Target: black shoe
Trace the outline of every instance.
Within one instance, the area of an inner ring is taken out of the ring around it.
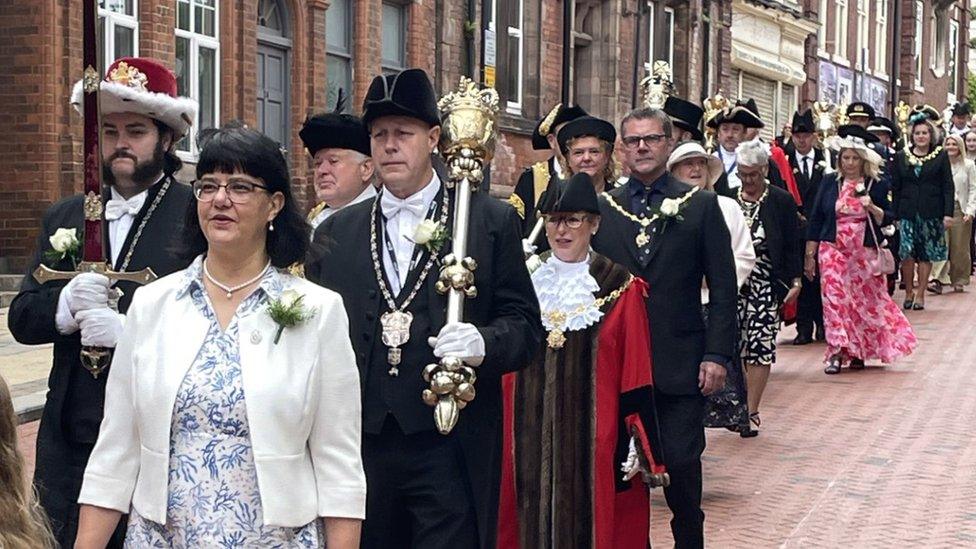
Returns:
[[[751,423],[758,427],[761,425],[761,420],[758,412],[749,414],[749,422],[740,431],[740,437],[745,438],[750,438],[758,436],[759,432],[757,429],[753,429]]]
[[[852,358],[849,365],[849,369],[854,370],[863,370],[865,367],[865,363],[863,359],[857,358]]]
[[[903,303],[903,309],[905,310],[909,310],[913,309],[914,304],[914,300],[906,299]]]
[[[828,360],[826,366],[824,370],[825,374],[832,375],[839,374],[841,370],[841,357],[835,355]]]
[[[792,343],[794,345],[805,345],[809,344],[813,341],[809,334],[798,334],[794,339]]]
[[[819,342],[823,342],[826,340],[825,331],[824,327],[822,326],[817,326],[816,331],[815,339]]]

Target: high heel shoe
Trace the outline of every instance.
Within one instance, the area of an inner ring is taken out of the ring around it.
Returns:
[[[829,358],[826,366],[824,370],[825,374],[832,375],[840,373],[841,369],[841,364],[842,360],[840,356],[836,355]]]
[[[761,420],[758,412],[750,413],[749,418],[749,423],[747,423],[743,430],[740,431],[740,437],[745,438],[752,438],[758,436],[759,432],[757,429],[752,428],[752,423],[758,428],[761,424]]]
[[[914,300],[908,299],[906,299],[903,303],[903,309],[906,310],[910,310],[913,308],[914,304]]]

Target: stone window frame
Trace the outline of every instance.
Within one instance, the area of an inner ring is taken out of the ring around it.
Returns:
[[[176,40],[187,40],[189,67],[186,68],[189,79],[187,96],[199,101],[201,97],[200,66],[200,49],[212,51],[214,67],[212,77],[213,101],[212,118],[204,128],[201,118],[204,114],[203,109],[199,109],[196,118],[185,138],[178,143],[176,152],[183,160],[195,162],[200,153],[196,138],[200,130],[220,126],[220,96],[221,92],[220,77],[221,71],[220,48],[220,23],[219,0],[211,0],[211,6],[206,5],[206,0],[176,0],[177,17],[174,32],[174,56],[176,49]],[[213,33],[208,35],[198,27],[198,10],[213,10]],[[189,30],[180,28],[179,15],[180,4],[186,5],[189,10]],[[177,77],[179,83],[179,73]]]
[[[384,74],[392,74],[397,73],[408,68],[408,58],[407,54],[408,34],[410,26],[409,11],[409,4],[401,1],[393,0],[385,0],[381,3],[380,22],[380,60],[381,72]],[[400,32],[402,39],[398,49],[401,59],[397,60],[389,59],[384,58],[382,44],[383,27],[385,18],[383,16],[387,6],[397,10],[400,23]]]
[[[646,0],[646,4],[648,9],[646,16],[647,22],[647,60],[644,64],[645,69],[649,75],[655,61],[660,60],[654,55],[655,33],[654,35],[655,23],[655,13],[654,6],[657,2],[653,0]],[[666,59],[673,73],[675,71],[674,62],[675,22],[675,11],[673,6],[664,6],[662,11],[670,20],[669,31],[668,58]]]
[[[887,27],[889,0],[875,0],[876,9],[875,22],[876,31],[875,34],[875,45],[874,74],[879,77],[886,78],[888,74],[887,59],[888,55],[887,48]]]
[[[116,55],[115,31],[116,27],[121,27],[132,31],[131,56],[135,57],[139,55],[139,22],[138,17],[139,9],[138,0],[99,0],[97,11],[101,36],[100,66],[98,71],[102,73],[112,62],[125,55]],[[131,14],[104,7],[108,4],[123,8],[131,1]]]
[[[346,37],[345,44],[331,44],[331,33],[327,31],[325,43],[326,63],[326,77],[327,81],[326,94],[326,107],[336,104],[339,86],[333,86],[331,79],[333,75],[331,59],[337,59],[346,66],[348,86],[343,90],[347,98],[353,95],[353,88],[355,80],[355,26],[354,22],[355,14],[355,0],[331,0],[329,7],[326,11],[326,26],[329,27],[329,17],[336,12],[329,13],[340,1],[345,7],[345,21],[338,23],[345,28]]]

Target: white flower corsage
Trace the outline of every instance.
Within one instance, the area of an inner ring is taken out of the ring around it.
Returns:
[[[412,239],[415,244],[424,246],[431,254],[437,253],[447,240],[449,235],[443,224],[430,219],[426,219],[416,226]]]
[[[81,244],[77,235],[77,229],[73,228],[59,228],[49,238],[52,249],[45,252],[45,258],[51,262],[56,263],[65,259],[70,259],[73,265],[77,265]]]
[[[278,344],[284,328],[291,327],[314,317],[315,313],[304,306],[303,301],[305,296],[293,290],[287,290],[282,292],[280,298],[270,301],[267,308],[267,312],[272,319],[278,326],[273,343]]]
[[[660,215],[663,217],[676,217],[679,213],[681,204],[678,199],[666,198],[662,201],[660,208]]]

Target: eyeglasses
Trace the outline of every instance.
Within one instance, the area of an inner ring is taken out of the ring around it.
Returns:
[[[639,147],[641,142],[643,142],[649,146],[652,145],[656,145],[667,139],[669,137],[664,134],[647,134],[649,135],[637,136],[629,136],[622,138],[622,141],[625,146],[632,149]]]
[[[252,198],[258,188],[268,192],[268,187],[262,185],[241,180],[234,180],[222,185],[212,181],[195,180],[192,184],[193,193],[198,201],[203,202],[212,202],[221,188],[225,189],[225,191],[231,202],[235,204],[245,204]]]
[[[561,216],[557,217],[551,216],[547,216],[546,220],[547,224],[551,225],[556,228],[563,223],[570,229],[577,229],[581,227],[587,216],[571,215],[569,216]]]

